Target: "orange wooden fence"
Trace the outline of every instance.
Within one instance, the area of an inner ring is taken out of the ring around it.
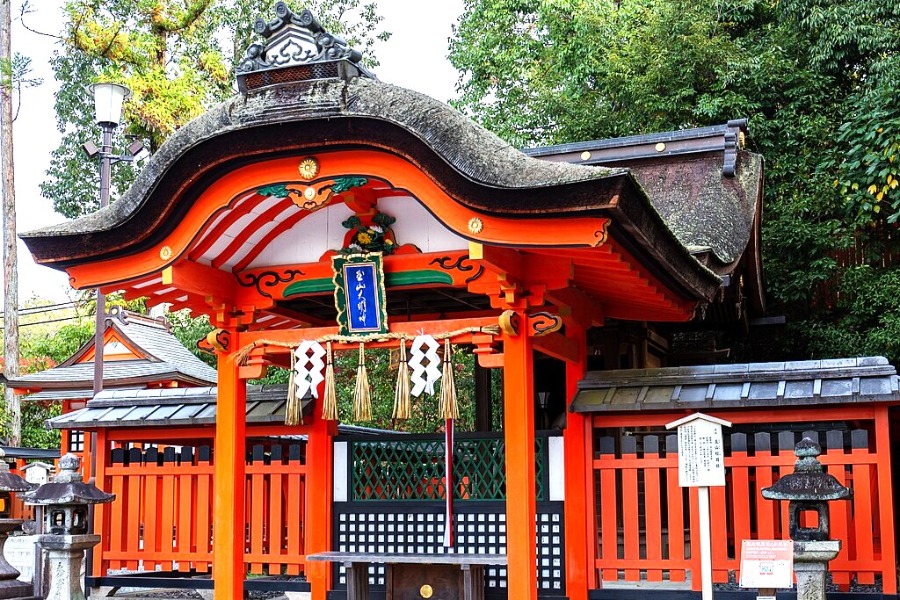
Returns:
[[[173,571],[207,573],[211,567],[213,544],[212,535],[214,462],[209,446],[169,446],[160,451],[153,447],[146,450],[117,448],[111,451],[103,468],[101,488],[116,494],[116,501],[98,508],[94,527],[103,538],[94,554],[94,576],[106,575],[109,570]],[[246,465],[247,487],[245,558],[248,574],[295,575],[302,573],[305,562],[303,539],[305,452],[301,443],[282,444],[252,446]]]
[[[676,435],[666,433],[601,429],[595,439],[594,462],[598,532],[597,566],[604,581],[624,580],[685,581],[690,571],[692,587],[700,590],[698,537],[697,490],[678,487]],[[854,578],[860,584],[875,584],[878,575],[887,595],[897,591],[891,485],[886,429],[876,445],[871,432],[860,429],[851,431],[808,431],[824,448],[819,460],[841,483],[853,489],[854,500],[830,502],[831,538],[842,540],[842,551],[829,567],[835,583],[845,589]],[[726,434],[726,487],[710,488],[713,580],[721,584],[739,578],[741,539],[789,539],[787,504],[762,499],[760,491],[794,469],[793,447],[801,435],[792,431]]]

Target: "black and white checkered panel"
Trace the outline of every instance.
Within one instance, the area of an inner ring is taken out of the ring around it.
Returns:
[[[443,546],[444,518],[443,505],[408,504],[387,506],[379,503],[384,512],[371,510],[375,507],[346,503],[335,503],[336,530],[335,535],[335,550],[347,552],[427,553],[455,552],[460,553],[501,554],[506,552],[506,523],[505,506],[501,503],[489,507],[457,505],[455,517],[455,548],[449,549]],[[550,595],[561,595],[565,594],[563,551],[563,503],[542,503],[537,516],[537,534],[538,590]],[[503,566],[486,566],[485,571],[485,584],[488,592],[504,593],[507,586],[507,568]],[[374,586],[385,586],[385,569],[383,565],[371,565],[369,569],[369,583]],[[337,585],[342,588],[347,585],[343,567],[335,564]]]
[[[563,540],[564,524],[563,513],[561,509],[557,512],[537,512],[537,565],[538,590],[562,595],[565,591],[565,580],[563,552],[564,545]]]

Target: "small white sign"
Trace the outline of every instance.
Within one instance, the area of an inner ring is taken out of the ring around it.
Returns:
[[[744,588],[771,589],[792,587],[793,557],[793,542],[789,540],[742,540],[740,571],[740,586]]]
[[[687,418],[668,424],[667,428],[677,427],[679,466],[679,487],[709,487],[725,485],[724,451],[723,447],[722,426],[731,426],[728,422],[697,413]]]

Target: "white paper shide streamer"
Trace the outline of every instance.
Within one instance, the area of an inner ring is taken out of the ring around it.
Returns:
[[[442,373],[441,368],[441,360],[437,352],[440,346],[438,342],[430,335],[419,335],[413,341],[410,355],[409,366],[412,371],[410,380],[413,385],[411,394],[417,397],[426,391],[431,395],[435,394],[434,385],[441,379]]]
[[[318,398],[318,385],[324,381],[325,357],[326,351],[318,341],[303,341],[294,352],[294,381],[297,397],[303,399],[309,392],[314,398]]]

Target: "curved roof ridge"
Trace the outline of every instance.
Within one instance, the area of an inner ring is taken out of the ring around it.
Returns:
[[[129,189],[108,207],[85,216],[20,234],[23,239],[78,234],[110,230],[131,217],[170,167],[191,148],[228,132],[253,127],[314,118],[336,116],[371,118],[393,123],[413,133],[460,174],[485,185],[513,189],[523,189],[585,182],[614,175],[627,175],[628,169],[553,163],[532,158],[449,106],[424,94],[373,79],[355,78],[348,82],[338,79],[286,84],[247,96],[237,95],[213,107],[175,132],[151,158]]]

